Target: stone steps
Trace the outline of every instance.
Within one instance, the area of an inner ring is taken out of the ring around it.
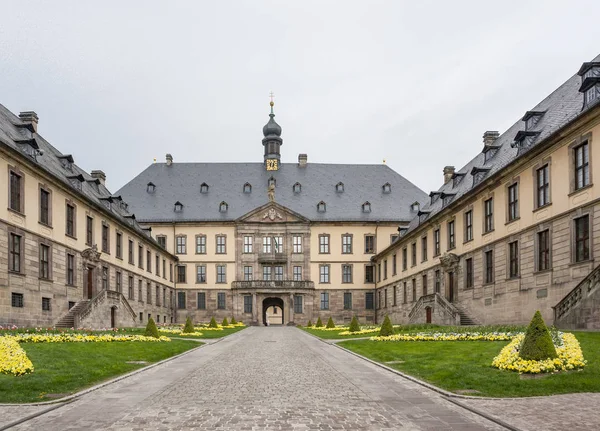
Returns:
[[[57,328],[73,328],[75,324],[75,316],[88,304],[89,300],[83,300],[77,302],[68,312],[68,313],[61,317],[58,322],[54,326]]]

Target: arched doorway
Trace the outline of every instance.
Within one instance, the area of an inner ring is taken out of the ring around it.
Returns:
[[[428,324],[432,323],[432,308],[429,306],[425,308],[426,314],[426,323]]]
[[[263,300],[262,321],[263,325],[266,325],[267,319],[267,315],[269,315],[269,324],[282,324],[285,322],[284,317],[284,303],[283,299],[276,297],[270,297]]]
[[[111,312],[111,328],[115,328],[117,327],[116,318],[116,314],[117,308],[113,306],[110,310]]]

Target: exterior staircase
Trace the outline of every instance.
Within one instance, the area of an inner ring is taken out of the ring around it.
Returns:
[[[554,307],[554,324],[557,328],[564,329],[600,329],[600,265],[598,265],[570,292]]]
[[[475,326],[480,324],[470,316],[459,306],[455,304],[455,307],[460,318],[460,325],[463,326]]]
[[[59,320],[54,326],[57,328],[75,328],[75,322],[76,316],[78,316],[82,310],[86,308],[90,300],[83,300],[77,302],[66,314],[62,316]]]

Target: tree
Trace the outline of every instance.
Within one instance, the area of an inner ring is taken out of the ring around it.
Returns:
[[[150,337],[159,338],[159,335],[157,327],[152,317],[150,317],[146,326],[146,327],[144,335]]]
[[[231,325],[234,325],[238,323],[233,315],[230,322]]]
[[[379,336],[388,336],[393,335],[394,331],[393,326],[390,320],[388,315],[385,316],[385,317],[379,333]]]
[[[212,317],[210,322],[208,326],[210,328],[217,328],[218,326],[216,321],[214,317]]]
[[[555,358],[558,356],[549,331],[538,309],[534,315],[527,329],[519,354],[522,359],[529,360],[534,360],[538,361],[550,358]]]
[[[195,332],[194,325],[190,317],[188,316],[185,323],[182,333],[193,333]]]
[[[319,316],[315,326],[316,328],[320,328],[323,327],[323,324],[320,317]]]
[[[335,328],[335,325],[333,320],[331,316],[330,316],[326,326],[326,328],[330,329]]]
[[[309,320],[306,326],[308,327],[312,327],[313,325],[311,320]]]
[[[229,323],[226,317],[225,317],[222,322],[222,326],[228,326],[229,324]]]
[[[360,325],[356,316],[353,316],[349,328],[349,332],[353,333],[355,332],[359,332],[361,328],[360,329]]]

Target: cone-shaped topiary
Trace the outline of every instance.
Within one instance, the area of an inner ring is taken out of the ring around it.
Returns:
[[[235,317],[232,316],[230,323],[232,325],[234,325],[238,323],[235,318]]]
[[[229,323],[226,317],[225,317],[222,322],[222,326],[228,326],[229,324]]]
[[[157,327],[153,319],[150,317],[146,326],[146,327],[144,335],[150,337],[159,338],[159,335]]]
[[[335,325],[333,320],[331,316],[330,316],[326,326],[326,328],[330,329],[331,328],[335,328]]]
[[[360,331],[360,325],[356,316],[353,316],[349,328],[349,332],[353,333],[356,332]]]
[[[188,316],[185,323],[182,333],[191,333],[195,332],[193,323],[190,317]]]
[[[383,323],[380,330],[379,335],[380,336],[388,336],[393,335],[394,332],[392,323],[391,322],[388,315],[386,315]]]
[[[323,324],[320,317],[319,316],[315,326],[316,328],[320,328],[323,327]]]
[[[306,326],[308,327],[312,327],[313,325],[311,320],[309,320]]]
[[[540,312],[536,311],[526,332],[519,354],[522,359],[529,360],[534,360],[538,361],[550,358],[556,358],[557,354],[549,331],[545,324]]]
[[[218,326],[216,321],[214,317],[212,317],[210,322],[208,326],[208,327],[213,328],[217,328]]]

